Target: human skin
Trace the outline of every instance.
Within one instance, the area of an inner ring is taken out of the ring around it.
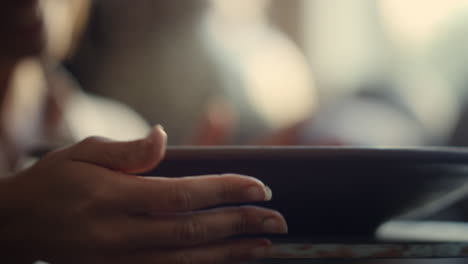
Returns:
[[[165,152],[166,136],[161,127],[156,127],[146,139],[130,142],[115,142],[100,138],[90,138],[76,145],[50,153],[35,165],[13,177],[0,181],[0,245],[3,250],[0,257],[18,263],[22,260],[26,263],[39,259],[56,263],[233,263],[265,257],[271,243],[264,239],[251,239],[233,240],[229,237],[245,234],[282,234],[287,232],[286,221],[277,211],[249,206],[220,207],[225,205],[264,201],[271,199],[271,192],[262,182],[250,177],[232,174],[220,175],[209,175],[183,178],[141,177],[133,174],[146,171],[158,165]],[[219,209],[202,210],[215,207]]]

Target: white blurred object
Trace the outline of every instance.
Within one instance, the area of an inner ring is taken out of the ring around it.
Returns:
[[[339,102],[320,111],[315,119],[306,128],[304,132],[304,141],[309,142],[332,142],[336,141],[347,145],[364,146],[413,146],[422,145],[425,139],[418,124],[394,106],[365,98],[358,99],[350,99]]]
[[[404,241],[410,241],[414,242],[418,241],[429,242],[468,242],[468,224],[460,222],[436,221],[414,221],[394,220],[383,224],[377,231],[377,238],[384,240]]]
[[[304,47],[313,67],[316,79],[319,84],[321,100],[326,103],[354,94],[364,85],[370,82],[374,82],[386,74],[390,54],[381,29],[376,13],[374,0],[357,0],[351,1],[329,0],[302,0],[302,13],[300,18],[303,35]]]
[[[449,82],[443,75],[432,66],[427,63],[417,62],[407,62],[398,68],[394,81],[399,93],[401,99],[411,112],[414,117],[421,123],[423,131],[427,134],[427,142],[434,144],[445,144],[447,140],[451,135],[459,117],[462,102],[458,95]]]
[[[134,111],[122,104],[112,100],[87,94],[76,90],[69,100],[65,108],[65,118],[69,130],[72,135],[73,139],[78,141],[90,136],[101,136],[123,141],[132,140],[144,137],[150,129],[149,125]]]
[[[80,86],[73,77],[68,72],[54,64],[45,64],[50,89],[55,92],[52,93],[53,99],[60,111],[61,119],[56,126],[57,134],[46,140],[60,144],[80,141],[91,136],[101,136],[115,140],[126,141],[145,137],[151,128],[146,121],[137,113],[127,106],[115,100],[89,94],[82,91]]]
[[[434,145],[445,144],[450,136],[458,118],[461,102],[449,81],[432,64],[428,59],[427,49],[431,39],[439,33],[439,28],[445,20],[449,19],[457,10],[468,6],[467,1],[457,0],[440,1],[436,0],[418,0],[414,1],[396,0],[357,0],[353,1],[323,0],[309,1],[303,0],[303,12],[301,20],[304,26],[304,45],[313,65],[320,88],[321,101],[326,105],[356,94],[363,90],[370,91],[378,91],[385,96],[391,95],[398,97],[398,104],[393,105],[402,114],[409,115],[406,119],[407,128],[398,130],[416,129],[425,134],[423,141],[393,140],[389,141],[413,145],[425,144]],[[369,124],[374,119],[364,120],[376,115],[364,113],[359,120],[362,124]],[[391,101],[396,98],[384,98]],[[387,133],[382,131],[382,136]]]
[[[392,40],[397,44],[405,48],[409,48],[412,52],[416,52],[431,42],[441,29],[442,25],[454,15],[468,8],[468,2],[464,0],[413,0],[409,1],[405,0],[378,0],[378,6],[379,12],[382,18],[384,26]]]

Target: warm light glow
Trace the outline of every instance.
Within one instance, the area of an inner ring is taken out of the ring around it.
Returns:
[[[439,26],[451,15],[460,10],[468,7],[468,1],[461,0],[379,0],[379,7],[384,24],[390,35],[394,38],[396,42],[402,45],[416,45],[424,44],[431,40],[436,33]]]
[[[214,12],[226,18],[232,18],[238,21],[255,19],[262,15],[265,11],[265,7],[269,4],[270,0],[211,0],[212,6]]]
[[[247,77],[248,86],[247,93],[252,104],[256,109],[269,123],[275,127],[282,127],[290,125],[303,120],[310,116],[316,106],[316,98],[315,91],[308,67],[302,55],[296,50],[287,45],[286,41],[277,40],[276,43],[272,42],[247,60],[245,69]]]

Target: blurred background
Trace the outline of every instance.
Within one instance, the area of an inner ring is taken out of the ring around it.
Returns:
[[[70,114],[64,116],[75,140],[91,134],[104,134],[111,137],[137,137],[145,133],[148,125],[162,124],[168,132],[170,143],[174,145],[250,145],[254,144],[291,145],[419,146],[424,145],[468,146],[468,2],[461,0],[286,0],[95,0],[90,4],[89,11],[82,19],[86,26],[81,36],[75,39],[74,52],[65,58],[64,65],[80,88],[96,104],[70,103]],[[64,14],[58,7],[55,15]]]

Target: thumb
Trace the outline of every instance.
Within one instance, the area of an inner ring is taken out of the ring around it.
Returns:
[[[75,161],[85,162],[110,169],[127,173],[141,173],[146,172],[156,167],[163,158],[166,150],[166,144],[167,136],[162,127],[157,125],[146,138],[133,141],[123,142],[113,141],[105,138],[95,137],[88,138],[74,146],[70,150],[70,158]]]

